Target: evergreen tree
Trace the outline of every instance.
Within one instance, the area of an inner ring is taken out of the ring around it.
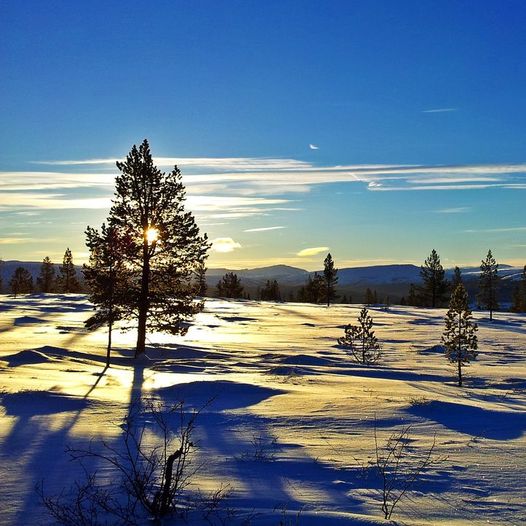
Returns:
[[[326,288],[325,278],[316,272],[313,277],[309,276],[307,282],[305,286],[305,301],[308,302],[318,304],[324,299]]]
[[[65,252],[62,265],[59,268],[59,273],[57,281],[60,291],[65,293],[78,292],[80,289],[80,285],[78,281],[71,251],[68,247]]]
[[[195,272],[196,282],[195,287],[196,285],[196,295],[200,297],[205,297],[208,288],[206,280],[206,273],[207,269],[204,262],[199,262],[196,267]]]
[[[418,295],[417,290],[414,284],[412,283],[411,282],[407,299],[407,305],[412,306],[419,306],[420,304],[420,299]]]
[[[336,292],[335,287],[338,281],[338,269],[335,268],[333,258],[329,252],[324,261],[324,269],[323,273],[325,281],[326,288],[325,293],[326,295],[327,307],[329,307],[332,300],[336,299]]]
[[[20,294],[30,294],[33,290],[33,279],[31,275],[28,270],[23,267],[19,266],[15,270],[13,274],[9,283],[12,292],[15,298]]]
[[[489,250],[487,256],[481,263],[481,273],[479,281],[479,288],[478,301],[481,306],[489,311],[490,315],[490,320],[493,320],[493,311],[499,309],[498,299],[497,299],[499,279],[498,272],[498,265],[492,254],[491,250]]]
[[[348,296],[344,294],[341,301],[342,304],[346,304],[349,303],[347,297]]]
[[[522,272],[520,280],[518,284],[515,288],[513,292],[513,299],[512,304],[511,311],[517,313],[526,312],[526,264]]]
[[[230,272],[225,274],[217,284],[217,292],[219,297],[230,298],[243,298],[243,294],[244,288],[241,284],[241,282],[236,273]]]
[[[358,319],[358,325],[355,326],[350,324],[345,327],[345,335],[338,339],[338,343],[348,349],[351,354],[356,360],[364,365],[369,365],[378,361],[381,355],[381,350],[380,345],[372,329],[373,323],[373,319],[369,316],[367,308],[363,308]]]
[[[462,387],[462,366],[467,364],[477,356],[477,335],[476,337],[477,326],[472,318],[472,314],[468,306],[468,295],[463,284],[459,284],[453,293],[445,320],[445,329],[442,338],[445,348],[445,353],[448,360],[457,365],[458,377],[458,385]]]
[[[407,305],[406,299],[403,295],[400,300],[400,305],[403,306]]]
[[[278,282],[276,280],[270,281],[272,280],[267,280],[266,284],[261,290],[259,296],[261,300],[266,301],[281,301],[281,296]]]
[[[108,326],[108,336],[106,366],[109,367],[112,341],[112,334],[113,324],[122,318],[124,313],[124,307],[127,303],[127,296],[130,289],[130,276],[127,271],[125,255],[128,247],[126,241],[119,237],[117,229],[102,224],[101,232],[89,226],[86,231],[86,244],[90,252],[89,263],[82,268],[89,293],[89,299],[95,306],[96,312],[85,323],[87,330],[94,330],[106,325]]]
[[[46,256],[41,264],[40,273],[37,279],[37,286],[41,292],[45,293],[49,293],[54,290],[55,274],[55,268],[49,257]]]
[[[371,305],[375,304],[375,298],[373,293],[371,289],[369,288],[367,288],[365,294],[365,304],[367,305]]]
[[[195,300],[195,288],[191,280],[195,267],[205,260],[209,246],[206,235],[201,236],[192,213],[185,210],[185,189],[179,169],[175,166],[170,173],[161,172],[154,164],[148,143],[145,139],[140,146],[133,146],[125,161],[115,163],[120,173],[116,178],[115,196],[108,220],[108,226],[115,230],[118,238],[127,240],[125,264],[130,276],[129,288],[123,311],[124,318],[137,320],[137,340],[135,356],[142,354],[145,349],[146,334],[149,330],[167,332],[171,334],[185,334],[188,329],[188,323],[203,307],[203,303]]]
[[[422,278],[423,284],[421,288],[422,295],[426,305],[434,308],[441,305],[445,298],[448,288],[448,283],[445,278],[445,272],[440,262],[440,258],[436,251],[433,249],[430,255],[425,261],[420,272]]]
[[[454,271],[453,278],[451,284],[451,289],[453,293],[455,289],[456,289],[458,285],[463,284],[462,275],[460,268],[457,266],[455,266]]]

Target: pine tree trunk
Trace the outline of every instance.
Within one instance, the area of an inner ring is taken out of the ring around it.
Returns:
[[[107,350],[106,363],[106,367],[110,367],[110,357],[112,342],[112,327],[113,323],[112,318],[112,314],[110,314],[110,318],[108,326],[108,341]]]
[[[330,287],[328,284],[327,289],[327,307],[331,306],[330,305]]]
[[[139,311],[138,316],[138,327],[137,342],[135,356],[136,357],[145,352],[146,328],[148,309],[148,299],[150,272],[149,249],[146,239],[143,246],[143,265],[141,281],[141,289],[138,308]]]
[[[462,373],[461,364],[461,360],[459,357],[458,362],[458,383],[459,387],[462,387]]]

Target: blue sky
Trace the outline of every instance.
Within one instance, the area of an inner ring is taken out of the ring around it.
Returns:
[[[526,4],[521,1],[470,1],[220,2],[39,2],[9,0],[0,4],[0,257],[39,260],[47,254],[58,260],[68,244],[80,262],[86,255],[83,232],[87,224],[97,226],[106,217],[116,169],[113,162],[146,137],[164,170],[177,161],[188,188],[188,204],[214,243],[209,266],[247,267],[281,262],[314,269],[330,249],[340,266],[421,261],[436,247],[446,265],[477,263],[491,247],[498,260],[521,265],[526,262],[526,96]]]

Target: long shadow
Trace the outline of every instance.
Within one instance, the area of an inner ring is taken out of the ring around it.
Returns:
[[[468,435],[495,440],[509,440],[520,438],[526,430],[526,412],[498,411],[467,405],[441,401],[433,401],[427,404],[408,407],[406,411],[413,415],[434,421],[452,430]]]

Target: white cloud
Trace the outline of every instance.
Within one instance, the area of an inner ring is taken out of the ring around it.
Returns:
[[[454,112],[459,110],[456,108],[448,107],[450,108],[440,108],[432,109],[422,110],[422,113],[439,113]]]
[[[435,213],[446,214],[452,214],[463,213],[467,212],[472,209],[469,207],[457,207],[455,208],[447,208],[443,209],[435,210]]]
[[[300,251],[296,254],[297,256],[302,257],[307,257],[316,255],[325,252],[329,251],[329,247],[310,247],[312,248],[307,248]]]
[[[313,144],[309,144],[309,149],[314,150],[318,150],[319,148],[318,146]]]
[[[222,238],[217,238],[212,241],[212,250],[219,253],[226,253],[233,252],[234,250],[242,248],[241,244],[235,241],[229,237]]]
[[[269,231],[287,228],[284,226],[274,226],[272,227],[266,227],[247,229],[242,232],[258,232]]]

